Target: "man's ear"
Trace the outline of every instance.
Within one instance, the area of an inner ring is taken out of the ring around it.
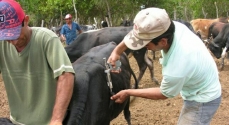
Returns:
[[[161,43],[163,46],[167,46],[168,42],[168,39],[167,38],[163,38],[161,39]]]
[[[24,24],[28,25],[29,21],[29,16],[27,14],[24,19]]]

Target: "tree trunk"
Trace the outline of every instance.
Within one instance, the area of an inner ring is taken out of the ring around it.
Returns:
[[[186,21],[188,21],[187,12],[187,7],[185,5],[185,10],[184,10]]]
[[[176,20],[176,9],[174,7],[174,20]]]
[[[42,20],[41,27],[45,26],[44,25],[44,20]]]
[[[106,5],[107,5],[108,15],[109,16],[109,20],[107,21],[107,17],[106,20],[108,24],[110,24],[110,26],[108,25],[108,27],[112,27],[112,18],[111,18],[111,11],[110,11],[110,7],[108,1],[106,0],[105,2],[106,2]],[[108,22],[109,21],[109,22]]]
[[[98,27],[97,21],[95,17],[94,16],[95,28],[96,30]]]
[[[75,17],[74,21],[77,22],[78,22],[77,14],[77,10],[75,6],[75,0],[73,0],[73,5],[75,13]]]
[[[63,24],[63,20],[62,10],[59,12],[61,12],[60,16],[61,15],[60,19],[61,19],[58,26],[62,26]],[[58,22],[57,23],[58,25]]]
[[[108,27],[111,27],[111,25],[110,25],[108,17],[106,17],[106,21],[108,25]]]
[[[204,16],[205,20],[206,18],[208,13],[205,13],[203,6],[202,8],[202,12]]]
[[[216,9],[216,16],[218,19],[218,8],[216,4],[216,2],[214,2]]]

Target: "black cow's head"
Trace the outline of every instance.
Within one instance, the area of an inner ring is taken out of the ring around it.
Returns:
[[[217,59],[221,58],[222,50],[222,46],[221,45],[214,42],[215,41],[210,41],[208,45],[208,47],[210,50],[214,55]]]

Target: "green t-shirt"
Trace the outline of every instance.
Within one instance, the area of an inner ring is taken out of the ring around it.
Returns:
[[[161,87],[160,88],[163,95],[170,98],[176,96],[180,93],[183,99],[185,100],[201,102],[208,102],[213,100],[217,98],[221,95],[221,86],[219,80],[218,72],[217,67],[213,58],[202,41],[184,25],[178,22],[174,22],[175,26],[175,30],[174,39],[172,44],[168,52],[166,53],[162,50],[162,59],[159,60],[162,65],[162,69],[163,79],[161,83]]]
[[[11,115],[11,120],[17,124],[34,125],[47,125],[51,118],[55,99],[56,93],[56,84],[58,77],[64,72],[70,72],[74,73],[72,65],[58,37],[51,31],[45,28],[37,27],[32,27],[32,35],[30,41],[27,45],[22,52],[18,53],[15,47],[11,44],[5,41],[0,41],[0,69],[4,82],[8,98]]]

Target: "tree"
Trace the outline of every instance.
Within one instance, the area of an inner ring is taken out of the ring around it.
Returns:
[[[195,18],[216,18],[217,16],[222,17],[228,17],[228,10],[229,0],[17,0],[22,6],[25,10],[26,13],[30,15],[31,19],[30,26],[40,26],[42,19],[45,23],[45,27],[50,27],[53,25],[63,25],[63,16],[69,13],[73,15],[78,23],[83,24],[90,24],[94,23],[94,18],[96,18],[98,22],[100,22],[105,19],[107,15],[111,26],[117,26],[121,24],[122,19],[128,19],[133,20],[135,16],[139,11],[141,5],[145,5],[146,8],[151,7],[155,7],[164,8],[173,19],[179,18],[184,20],[189,21]],[[216,8],[215,3],[216,1],[218,8]]]

